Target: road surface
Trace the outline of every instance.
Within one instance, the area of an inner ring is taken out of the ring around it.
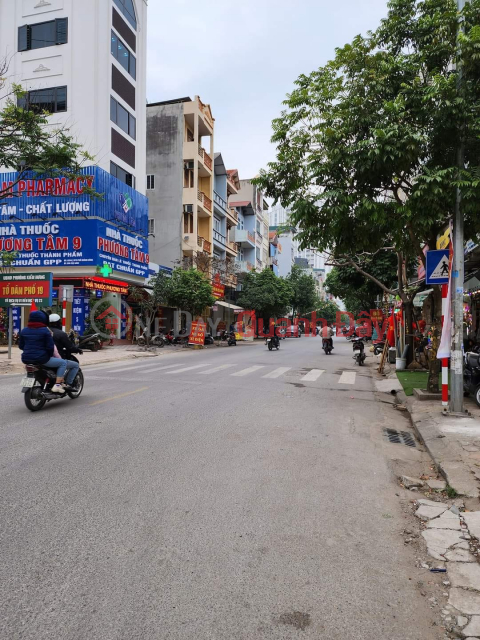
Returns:
[[[372,640],[432,640],[443,637],[430,627],[431,612],[411,578],[414,557],[401,538],[402,516],[396,485],[381,445],[381,405],[375,399],[369,367],[358,368],[352,360],[350,343],[338,338],[332,356],[322,354],[320,337],[282,340],[280,351],[268,352],[262,343],[197,351],[164,349],[158,358],[85,367],[86,388],[80,399],[54,402],[35,415],[25,409],[18,376],[1,377],[0,477],[1,489],[0,637],[12,640],[260,640],[281,639]]]

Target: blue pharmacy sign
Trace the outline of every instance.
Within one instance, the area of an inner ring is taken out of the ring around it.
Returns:
[[[7,191],[7,196],[0,200],[0,251],[15,251],[19,255],[13,266],[23,267],[101,266],[106,263],[118,272],[148,278],[148,199],[98,167],[90,167],[82,170],[82,177],[76,180],[61,177],[40,179],[31,173],[17,183],[18,173],[0,174],[0,188]],[[102,198],[95,198],[83,192],[86,185],[92,187]]]
[[[426,256],[426,284],[434,285],[435,284],[448,284],[449,280],[449,249],[442,250],[437,250],[427,251]]]
[[[72,309],[72,328],[81,335],[84,334],[86,326],[89,322],[90,304],[90,299],[89,295],[85,293],[83,289],[74,289],[74,293]]]

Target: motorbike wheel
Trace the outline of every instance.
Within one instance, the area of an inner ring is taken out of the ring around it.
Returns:
[[[44,406],[47,400],[41,396],[42,386],[37,385],[27,390],[24,395],[24,399],[26,407],[31,411],[34,412],[41,410]]]
[[[72,399],[78,398],[81,394],[83,390],[84,384],[84,379],[83,374],[81,370],[79,370],[73,384],[75,390],[71,391],[67,391],[68,396]]]
[[[94,341],[96,342],[93,342],[91,347],[91,351],[96,352],[100,349],[98,342]]]
[[[273,349],[273,347],[271,342],[269,342],[268,344],[268,348],[271,352]]]
[[[476,403],[480,408],[480,385],[478,385],[475,390],[474,397]]]

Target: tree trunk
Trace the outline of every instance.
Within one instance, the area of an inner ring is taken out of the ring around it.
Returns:
[[[414,300],[410,299],[404,303],[405,313],[405,344],[408,345],[408,349],[406,357],[406,362],[407,366],[413,362],[415,356],[414,347],[414,339],[412,326],[413,322],[413,301]],[[399,354],[399,358],[400,356],[403,354]]]
[[[438,335],[438,329],[435,327],[433,331],[432,342],[432,346],[428,353],[428,360],[429,372],[427,386],[427,391],[431,393],[439,393],[439,379],[441,367],[441,362],[437,357],[437,353],[439,344]]]

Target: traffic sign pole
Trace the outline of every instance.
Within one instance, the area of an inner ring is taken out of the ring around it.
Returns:
[[[449,394],[448,387],[449,383],[449,379],[448,358],[442,358],[442,406],[447,407],[448,405]],[[442,328],[444,323],[447,303],[448,291],[448,285],[444,284],[442,287]]]
[[[11,360],[12,358],[12,354],[13,332],[13,308],[11,305],[8,309],[8,359]]]

